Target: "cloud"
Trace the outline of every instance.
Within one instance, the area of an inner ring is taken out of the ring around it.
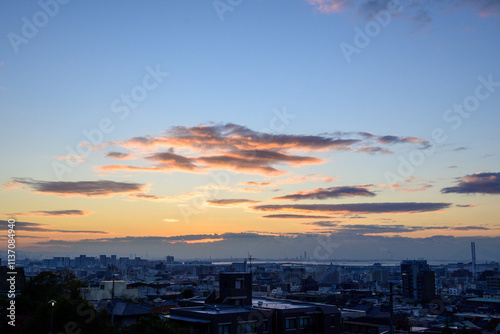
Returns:
[[[325,219],[332,218],[328,216],[314,215],[309,215],[289,214],[273,214],[271,215],[266,215],[262,217],[265,218],[271,218],[290,219]]]
[[[375,154],[379,153],[381,154],[385,154],[389,155],[395,153],[391,151],[378,146],[363,146],[356,149],[357,154],[358,153]]]
[[[131,156],[131,154],[129,153],[125,153],[113,151],[106,154],[106,157],[117,159],[125,159]]]
[[[322,13],[334,13],[342,11],[348,3],[347,0],[306,0],[309,4],[313,5],[316,9],[317,10]]]
[[[196,159],[198,161],[204,163],[209,167],[229,168],[238,171],[269,175],[279,175],[284,173],[271,166],[278,164],[288,164],[293,166],[297,166],[305,164],[321,163],[322,160],[314,157],[293,155],[267,150],[239,150],[237,151],[230,151],[223,155],[204,156]]]
[[[260,182],[250,181],[248,182],[243,182],[238,184],[242,185],[257,186],[262,187],[266,187],[272,185],[272,183],[270,182]]]
[[[351,233],[362,235],[396,233],[407,233],[426,230],[444,230],[451,229],[446,226],[414,226],[398,224],[389,225],[371,224],[342,224],[342,221],[318,221],[314,222],[302,223],[302,225],[311,225],[321,227],[335,227],[335,232],[341,234],[353,234]],[[461,229],[459,228],[451,228],[452,229]],[[464,226],[464,230],[468,228]]]
[[[323,163],[322,159],[312,156],[310,152],[341,151],[349,151],[361,153],[381,153],[389,154],[393,152],[378,146],[368,145],[378,138],[381,142],[394,143],[398,142],[423,143],[427,141],[414,137],[378,136],[364,132],[337,133],[314,135],[277,134],[255,131],[240,125],[227,123],[225,124],[204,124],[192,127],[176,126],[169,129],[159,136],[146,136],[136,137],[120,142],[107,143],[111,145],[134,150],[135,157],[154,164],[153,166],[136,166],[108,165],[97,168],[98,171],[138,171],[163,172],[178,171],[198,173],[203,173],[212,170],[231,170],[251,174],[259,174],[267,176],[278,176],[286,173],[279,165],[298,166]],[[113,151],[115,157],[121,157],[120,153]],[[167,151],[157,152],[161,149],[167,149]],[[183,153],[174,153],[175,149]],[[353,150],[358,145],[363,146]]]
[[[463,205],[459,204],[454,205],[457,207],[463,208],[476,207],[476,205],[474,204],[467,204]]]
[[[451,228],[453,230],[465,231],[474,230],[489,230],[491,229],[483,226],[459,226]]]
[[[165,172],[173,169],[171,169],[164,167],[142,167],[123,165],[113,164],[115,165],[108,165],[98,166],[94,169],[99,172],[111,172],[122,171],[143,172]]]
[[[452,187],[443,188],[441,192],[446,194],[449,193],[456,193],[471,194],[475,193],[486,194],[500,194],[500,173],[494,173],[480,172],[482,173],[477,173],[460,178],[457,185]]]
[[[209,205],[213,206],[222,207],[229,206],[233,206],[241,204],[257,203],[258,201],[246,199],[220,199],[216,200],[208,200],[206,201]]]
[[[163,197],[154,195],[139,193],[137,194],[130,194],[129,196],[138,198],[142,199],[151,200],[162,200],[166,198],[167,197]]]
[[[166,218],[164,219],[163,220],[163,221],[168,222],[173,222],[171,223],[178,222],[178,219]]]
[[[297,184],[309,182],[321,183],[319,182],[330,183],[338,181],[333,177],[329,176],[321,176],[317,174],[307,174],[309,175],[299,176],[293,176],[282,179],[279,179],[273,182],[273,185],[292,184]]]
[[[85,239],[71,241],[54,239],[37,243],[32,246],[27,246],[23,249],[25,254],[29,252],[52,252],[53,256],[57,254],[87,254],[91,256],[102,254],[115,254],[128,257],[131,249],[140,249],[142,253],[148,252],[150,256],[161,257],[168,253],[179,258],[201,258],[205,259],[209,256],[223,258],[230,256],[245,258],[249,252],[256,258],[269,259],[270,253],[274,259],[299,256],[305,252],[313,259],[327,263],[337,260],[358,260],[387,259],[395,262],[408,258],[425,258],[431,261],[464,262],[470,259],[470,242],[474,241],[481,245],[483,261],[497,261],[500,253],[500,237],[471,237],[437,236],[421,238],[388,235],[381,233],[365,235],[354,232],[337,233],[339,232],[317,231],[319,232],[266,234],[249,232],[216,234],[184,235],[168,237],[158,236]],[[215,242],[192,243],[191,241],[211,240]],[[359,226],[358,231],[363,230]]]
[[[402,191],[405,192],[409,193],[416,192],[424,191],[433,187],[431,184],[422,184],[415,188],[401,188]]]
[[[391,3],[394,7],[398,3],[392,0],[369,0],[360,3],[357,12],[367,20],[371,19],[372,18],[374,14],[378,13],[383,10],[386,10],[391,7]]]
[[[146,157],[145,159],[160,162],[160,167],[167,169],[171,169],[173,168],[181,170],[186,170],[190,171],[200,168],[196,166],[193,159],[176,154],[172,152],[159,152],[161,153],[156,153]]]
[[[498,0],[462,0],[458,2],[460,3],[459,4],[469,5],[475,8],[480,16],[484,17],[495,16],[500,16],[500,1]]]
[[[5,215],[10,216],[63,216],[83,216],[91,214],[93,212],[88,211],[76,210],[54,210],[50,211],[34,211],[22,212],[5,214]]]
[[[332,214],[339,213],[410,213],[433,212],[447,208],[452,204],[448,203],[434,203],[398,202],[396,203],[362,203],[340,204],[300,204],[278,205],[262,205],[251,207],[257,211],[284,211],[315,212],[324,212]]]
[[[383,10],[390,10],[393,16],[401,16],[409,18],[420,26],[426,25],[432,21],[437,12],[446,12],[464,7],[469,7],[471,11],[482,17],[500,16],[500,0],[456,0],[444,2],[434,1],[411,1],[402,3],[392,0],[305,0],[310,4],[318,11],[325,14],[353,11],[359,16],[367,21],[373,19],[375,14]]]
[[[390,135],[385,135],[387,136],[381,136],[377,138],[377,141],[382,144],[390,144],[409,143],[427,143],[427,141],[417,137],[402,137]]]
[[[145,184],[123,182],[118,182],[106,180],[94,181],[77,181],[73,182],[63,181],[42,181],[29,178],[14,178],[9,184],[16,186],[28,186],[35,192],[50,194],[55,194],[59,196],[84,196],[88,197],[99,196],[107,196],[112,194],[138,192],[142,191],[145,186]]]
[[[176,126],[165,132],[163,136],[152,137],[154,136],[136,137],[121,143],[114,143],[123,145],[127,147],[149,147],[153,146],[195,149],[199,151],[220,151],[243,150],[270,150],[274,149],[289,150],[289,149],[310,151],[323,150],[331,148],[347,147],[358,142],[358,139],[352,139],[334,138],[325,136],[301,135],[271,134],[252,130],[244,126],[230,123],[224,124],[209,124],[192,127]]]
[[[46,232],[55,233],[53,232],[62,233],[69,233],[82,234],[80,233],[89,234],[107,234],[109,233],[104,231],[86,230],[62,230],[45,227],[49,225],[45,224],[16,221],[16,232],[18,233],[22,231]],[[1,224],[6,226],[8,222],[4,220],[0,220]]]
[[[339,186],[337,187],[324,188],[320,188],[310,191],[302,191],[278,197],[273,198],[273,199],[298,200],[317,199],[340,198],[348,197],[365,196],[375,196],[375,194],[367,189],[366,186]]]
[[[338,226],[339,223],[341,223],[341,221],[315,221],[317,222],[312,222],[302,223],[302,225],[310,225],[322,227],[333,227]]]
[[[380,225],[358,224],[353,225],[342,225],[340,232],[345,233],[353,233],[366,235],[367,234],[374,234],[397,233],[406,233],[418,231],[429,230],[443,230],[448,228],[445,226],[418,226],[396,225]]]

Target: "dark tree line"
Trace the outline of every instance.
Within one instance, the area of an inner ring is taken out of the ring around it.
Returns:
[[[39,274],[28,281],[21,292],[15,296],[16,316],[16,326],[12,327],[7,322],[7,310],[10,300],[5,296],[0,296],[0,315],[2,319],[0,326],[0,333],[11,333],[30,334],[49,333],[51,325],[51,312],[53,316],[53,333],[76,334],[91,333],[114,334],[121,333],[125,334],[148,333],[173,334],[185,332],[176,325],[166,322],[157,315],[152,313],[135,324],[127,327],[116,325],[111,325],[107,311],[103,309],[98,310],[80,295],[80,289],[85,284],[77,279],[71,271],[61,272],[53,272],[47,271]],[[48,302],[52,300],[56,301],[54,307]]]

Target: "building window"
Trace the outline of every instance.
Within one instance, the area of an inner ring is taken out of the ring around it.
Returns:
[[[262,325],[262,331],[265,333],[269,332],[268,331],[268,320],[263,320]]]
[[[239,323],[238,326],[238,333],[241,334],[250,333],[254,333],[255,331],[255,324],[254,322],[251,322],[247,323]]]
[[[100,290],[104,290],[104,284],[101,284],[100,286]]]
[[[309,321],[310,321],[309,317],[302,317],[300,318],[299,319],[299,327],[301,328],[305,328],[309,326]]]
[[[244,288],[243,280],[241,280],[237,279],[235,282],[235,287],[236,289],[240,289]]]
[[[289,319],[285,319],[285,329],[287,330],[296,329],[296,319],[294,318],[287,318]]]
[[[332,315],[330,316],[331,322],[331,327],[335,327],[336,323],[336,320],[334,315]]]
[[[220,324],[218,327],[218,334],[229,334],[230,332],[230,324]]]

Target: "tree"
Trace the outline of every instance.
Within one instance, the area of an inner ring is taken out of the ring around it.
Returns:
[[[186,329],[181,327],[171,322],[163,320],[158,314],[151,313],[147,316],[141,317],[138,322],[132,325],[123,328],[120,334],[186,334],[190,332]]]

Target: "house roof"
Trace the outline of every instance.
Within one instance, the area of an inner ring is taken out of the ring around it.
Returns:
[[[144,305],[133,303],[126,302],[122,301],[116,301],[113,310],[113,314],[121,316],[126,316],[145,315],[150,313],[150,307]]]

